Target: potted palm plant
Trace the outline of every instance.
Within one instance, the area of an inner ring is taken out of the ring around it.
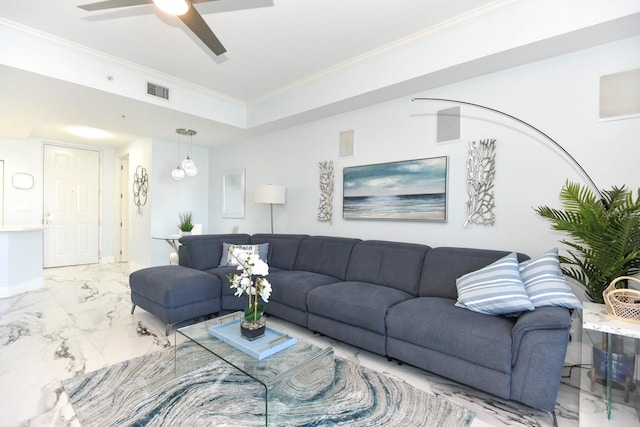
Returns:
[[[640,188],[636,195],[624,186],[603,191],[601,200],[590,188],[568,181],[561,190],[560,197],[563,209],[557,209],[546,206],[541,206],[535,209],[538,214],[551,222],[553,229],[566,232],[571,239],[564,239],[560,242],[569,247],[568,256],[559,256],[560,261],[563,265],[563,273],[583,285],[589,298],[595,303],[604,303],[602,293],[612,280],[620,276],[628,276],[640,273]]]
[[[602,192],[602,198],[595,195],[590,188],[567,181],[561,190],[560,197],[563,209],[541,206],[535,209],[538,214],[551,222],[553,229],[566,232],[570,238],[560,241],[568,247],[568,256],[559,256],[563,273],[584,286],[588,297],[595,303],[604,303],[603,292],[613,280],[621,276],[630,276],[640,272],[640,188],[636,195],[624,186],[614,188]],[[629,378],[633,378],[635,365],[635,353],[624,351],[622,337],[615,336],[611,356],[613,361],[611,378],[615,384],[622,384],[628,396]],[[590,374],[592,383],[606,381],[607,373],[608,342],[604,336],[601,344],[593,343],[593,366]]]

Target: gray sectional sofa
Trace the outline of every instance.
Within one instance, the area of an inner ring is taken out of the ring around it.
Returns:
[[[465,248],[430,247],[425,245],[383,241],[365,241],[349,238],[277,234],[225,234],[181,237],[179,251],[180,265],[153,267],[131,273],[130,280],[132,302],[170,324],[214,313],[244,309],[247,299],[234,296],[225,276],[236,268],[220,265],[224,244],[268,244],[269,280],[274,288],[265,312],[341,341],[420,368],[506,399],[510,399],[550,412],[554,409],[569,338],[570,311],[561,307],[541,307],[514,317],[486,315],[455,306],[457,297],[456,278],[488,265],[508,254],[508,252]],[[524,255],[518,254],[519,261],[529,259]]]

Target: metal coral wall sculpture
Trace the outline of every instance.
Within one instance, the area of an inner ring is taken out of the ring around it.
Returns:
[[[493,209],[495,205],[493,191],[495,171],[495,139],[486,139],[488,140],[472,141],[469,145],[469,158],[467,164],[467,191],[468,195],[467,208],[467,217],[463,227],[465,227],[470,223],[485,225],[494,225],[495,221],[495,216]]]
[[[319,164],[319,175],[320,197],[317,218],[319,222],[332,223],[333,204],[334,182],[334,174],[333,161],[321,161]]]

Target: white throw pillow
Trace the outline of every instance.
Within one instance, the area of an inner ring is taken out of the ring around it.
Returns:
[[[229,250],[230,246],[234,246],[244,252],[251,254],[257,254],[261,260],[263,260],[266,264],[268,253],[268,243],[259,244],[255,245],[244,245],[232,244],[223,242],[223,248],[220,262],[219,267],[228,266],[237,266],[238,264],[237,260],[229,254]]]

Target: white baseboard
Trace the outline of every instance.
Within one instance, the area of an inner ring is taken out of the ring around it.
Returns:
[[[15,284],[7,286],[0,286],[0,298],[5,298],[23,293],[29,291],[36,290],[44,287],[44,282],[43,277],[38,277],[38,278],[25,281]]]

